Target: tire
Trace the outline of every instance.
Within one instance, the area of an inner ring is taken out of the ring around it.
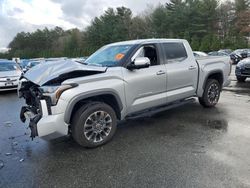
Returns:
[[[237,81],[240,82],[245,82],[246,78],[247,77],[237,76]]]
[[[199,101],[202,106],[208,108],[215,107],[218,102],[220,97],[221,87],[220,83],[217,80],[213,79],[208,79],[204,90],[203,96],[199,98]]]
[[[111,140],[116,131],[117,125],[117,119],[116,114],[112,107],[104,103],[100,102],[89,102],[80,108],[76,113],[73,118],[72,125],[72,135],[75,141],[80,145],[84,147],[90,148],[94,148],[102,145],[106,143]]]

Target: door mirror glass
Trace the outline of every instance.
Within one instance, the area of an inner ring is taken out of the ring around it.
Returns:
[[[131,63],[127,68],[132,70],[135,69],[148,68],[150,65],[150,59],[146,57],[138,57],[132,62]]]

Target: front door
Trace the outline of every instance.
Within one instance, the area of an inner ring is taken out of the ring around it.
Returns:
[[[160,64],[160,60],[158,56],[158,48],[154,45],[144,45],[135,53],[131,60],[132,63],[136,57],[148,57],[151,63],[150,67],[146,68],[138,69],[132,71],[125,68],[123,70],[123,74],[124,78],[127,109],[127,113],[129,114],[143,110],[149,108],[156,106],[162,105],[166,103],[166,70],[164,65]]]

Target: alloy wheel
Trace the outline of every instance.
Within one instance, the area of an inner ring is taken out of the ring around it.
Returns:
[[[84,134],[87,140],[96,143],[102,142],[110,133],[112,128],[112,120],[111,115],[104,111],[97,111],[89,115],[85,122],[84,127]]]

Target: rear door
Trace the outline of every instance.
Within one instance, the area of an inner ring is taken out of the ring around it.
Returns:
[[[171,102],[195,95],[196,93],[197,84],[198,80],[198,66],[193,56],[188,57],[190,56],[187,55],[192,53],[192,51],[188,44],[186,44],[182,42],[167,42],[165,43],[161,43],[162,47],[162,50],[164,54],[164,63],[166,68],[167,74],[167,102]]]
[[[134,54],[131,60],[131,63],[137,57],[148,57],[151,61],[151,67],[134,70],[129,70],[125,68],[123,70],[123,74],[125,86],[125,91],[127,107],[127,112],[128,114],[140,111],[149,108],[165,104],[166,102],[166,68],[164,64],[161,64],[159,56],[159,45],[153,44],[148,45],[144,45],[139,48]],[[146,49],[147,53],[144,53]],[[152,48],[152,51],[149,49]]]

